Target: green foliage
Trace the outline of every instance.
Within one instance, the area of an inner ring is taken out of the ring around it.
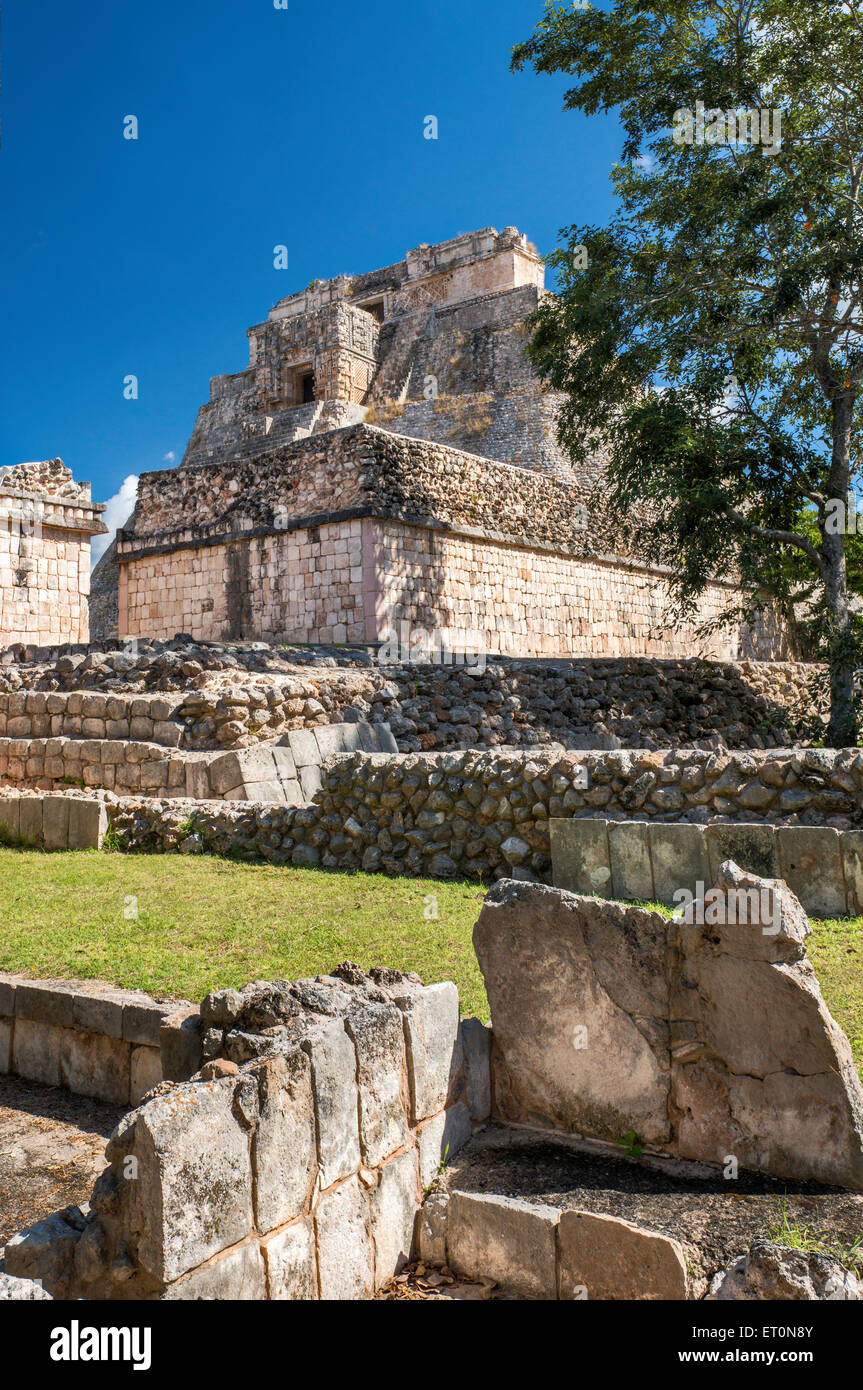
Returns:
[[[617,108],[624,130],[623,158],[611,173],[618,207],[608,226],[570,225],[547,262],[559,273],[560,293],[535,313],[529,355],[548,384],[566,396],[560,420],[560,440],[577,464],[607,445],[610,513],[643,556],[672,570],[672,622],[692,617],[698,596],[714,576],[751,586],[724,617],[755,620],[772,599],[787,618],[800,617],[816,654],[830,662],[831,739],[856,742],[858,713],[852,699],[852,672],[862,653],[859,625],[848,617],[847,585],[860,592],[861,550],[827,528],[829,500],[846,497],[858,478],[863,370],[863,106],[857,92],[863,13],[841,0],[617,0],[608,11],[548,5],[532,39],[514,49],[513,67],[574,76],[563,106],[589,115]],[[700,103],[713,115],[756,108],[781,122],[781,143],[675,142],[675,113]]]
[[[779,1199],[777,1218],[767,1226],[768,1238],[787,1248],[832,1256],[847,1268],[858,1274],[863,1274],[863,1233],[850,1244],[846,1245],[830,1233],[819,1234],[800,1224],[795,1216],[789,1215],[785,1200]]]
[[[639,1158],[642,1156],[643,1148],[634,1130],[630,1130],[621,1142],[621,1146],[625,1154],[630,1157]]]

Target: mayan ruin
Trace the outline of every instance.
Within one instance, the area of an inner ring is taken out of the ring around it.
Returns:
[[[211,6],[206,19],[154,0],[151,14],[90,17],[79,70],[68,72],[76,19],[4,13],[3,185],[11,192],[4,454],[0,458],[0,1322],[13,1302],[37,1366],[64,1374],[75,1360],[200,1376],[201,1349],[218,1347],[222,1375],[247,1374],[277,1303],[459,1302],[588,1303],[579,1346],[663,1374],[675,1364],[805,1364],[834,1377],[854,1354],[844,1305],[863,1301],[863,469],[862,121],[852,108],[863,20],[852,2],[739,0],[684,11],[638,0],[509,5],[482,19],[465,8],[359,16],[352,7]],[[37,101],[15,65],[45,57]],[[47,157],[47,126],[67,132],[62,161]],[[356,1347],[326,1347],[331,1378]]]

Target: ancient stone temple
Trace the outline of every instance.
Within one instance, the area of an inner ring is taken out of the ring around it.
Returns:
[[[86,642],[89,637],[88,604],[91,536],[106,532],[101,516],[105,506],[91,502],[90,483],[78,483],[60,459],[0,468],[0,647],[18,642],[38,646],[68,642]]]
[[[118,633],[126,635],[335,643],[399,643],[401,655],[419,628],[446,649],[520,655],[785,656],[780,635],[736,630],[697,640],[692,627],[662,630],[667,576],[630,553],[625,537],[611,538],[602,513],[602,458],[574,473],[556,441],[557,398],[540,384],[525,355],[529,317],[546,294],[542,261],[526,237],[510,226],[500,233],[491,228],[408,252],[404,261],[364,275],[320,281],[278,303],[265,321],[249,329],[250,359],[245,371],[213,379],[180,468],[142,475],[136,512],[117,537]],[[703,596],[703,616],[722,612],[732,591],[718,583]]]

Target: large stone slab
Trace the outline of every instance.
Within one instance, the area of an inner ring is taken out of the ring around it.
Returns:
[[[340,1186],[322,1195],[315,1214],[321,1299],[327,1301],[370,1299],[374,1291],[374,1249],[372,1241],[367,1196],[356,1177],[352,1177]]]
[[[669,904],[676,901],[675,896],[681,889],[694,893],[699,892],[699,886],[710,881],[708,858],[703,828],[694,824],[650,823],[649,834],[655,901]]]
[[[708,854],[710,883],[714,882],[720,866],[725,861],[732,861],[744,870],[764,878],[775,879],[780,877],[779,853],[775,827],[769,824],[757,823],[735,824],[709,824],[704,831]]]
[[[347,1017],[346,1026],[356,1048],[360,1138],[364,1162],[374,1168],[408,1141],[408,1128],[406,1112],[409,1104],[408,1083],[405,1061],[401,1011],[394,1005],[370,1003]]]
[[[552,1208],[498,1195],[457,1193],[452,1194],[447,1208],[446,1239],[448,1264],[457,1273],[473,1279],[490,1278],[503,1287],[525,1298],[551,1300],[557,1298],[556,1257],[556,1233],[560,1212]]]
[[[491,1007],[494,1048],[495,1106],[500,1118],[618,1141],[633,1128],[645,1140],[660,1144],[671,1138],[667,1109],[669,1082],[667,1043],[666,923],[661,915],[641,908],[577,896],[555,889],[503,880],[488,894],[472,936]]]
[[[676,1240],[615,1217],[582,1211],[567,1210],[561,1214],[558,1232],[559,1265],[558,1270],[558,1297],[563,1300],[684,1300],[687,1296],[686,1262],[682,1248]]]
[[[413,1124],[445,1109],[463,1064],[458,991],[453,983],[445,982],[414,991],[404,1000],[404,1024]]]
[[[847,907],[839,834],[835,829],[828,827],[778,827],[776,832],[779,845],[780,875],[799,899],[805,900],[807,911],[814,916],[831,916],[844,915]]]
[[[259,1093],[259,1115],[252,1146],[252,1162],[255,1179],[255,1211],[257,1230],[266,1233],[300,1215],[305,1207],[310,1193],[316,1167],[315,1125],[310,1060],[299,1048],[264,1059],[249,1070],[257,1080]]]
[[[610,896],[612,891],[610,859],[607,826],[605,820],[550,818],[549,823],[551,853],[555,886],[571,892],[590,895]]]
[[[168,1284],[246,1236],[252,1228],[252,1185],[248,1133],[234,1112],[234,1078],[182,1085],[147,1104],[138,1112],[134,1130],[133,1156],[137,1161],[134,1221],[139,1231],[138,1260],[156,1279]]]

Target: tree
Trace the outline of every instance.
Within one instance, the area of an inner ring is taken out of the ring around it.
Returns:
[[[860,625],[850,612],[845,533],[836,523],[837,507],[856,485],[863,371],[863,209],[860,204],[863,169],[863,12],[859,0],[613,0],[609,11],[548,5],[531,39],[513,49],[513,67],[574,76],[563,107],[589,114],[618,109],[624,132],[622,159],[611,174],[619,205],[610,225],[565,227],[562,246],[548,258],[560,273],[561,291],[535,314],[529,354],[547,383],[566,396],[559,424],[561,442],[575,462],[585,460],[603,441],[608,451],[608,502],[648,558],[670,565],[675,612],[686,616],[711,577],[740,578],[746,587],[736,615],[754,620],[769,598],[787,611],[805,588],[829,670],[829,740],[835,747],[857,742],[858,717],[853,678],[861,647]]]

